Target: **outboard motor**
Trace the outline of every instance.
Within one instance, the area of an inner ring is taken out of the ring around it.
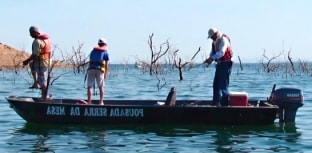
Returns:
[[[301,90],[296,88],[290,88],[284,87],[286,88],[280,88],[275,90],[276,85],[274,84],[269,100],[270,103],[279,106],[279,112],[278,110],[279,116],[279,122],[295,122],[295,119],[296,113],[299,107],[303,106],[303,99],[304,101],[303,95]]]

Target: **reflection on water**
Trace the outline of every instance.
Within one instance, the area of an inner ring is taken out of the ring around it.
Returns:
[[[254,67],[245,67],[244,71],[240,71],[231,75],[230,91],[247,91],[249,99],[265,99],[269,96],[273,84],[277,84],[277,88],[288,86],[303,89],[305,100],[304,106],[298,110],[296,124],[282,124],[276,123],[272,125],[262,126],[224,126],[182,125],[125,125],[113,126],[107,125],[103,126],[75,125],[46,125],[25,123],[9,106],[4,97],[9,95],[32,96],[40,96],[39,90],[28,90],[26,81],[17,76],[12,72],[3,73],[0,78],[1,83],[0,90],[0,121],[2,126],[0,128],[0,152],[120,152],[190,152],[194,153],[217,152],[307,152],[311,150],[312,134],[311,126],[312,122],[310,113],[312,109],[311,105],[312,93],[310,86],[312,82],[310,76],[299,76],[286,78],[271,76],[268,74],[263,75],[254,71]],[[165,99],[168,92],[172,86],[176,86],[177,92],[177,99],[212,99],[212,82],[214,69],[209,69],[198,68],[183,72],[184,78],[183,82],[179,80],[176,72],[168,73],[165,80],[167,85],[159,91],[156,86],[158,82],[157,78],[146,75],[142,75],[141,71],[130,67],[127,72],[117,71],[113,77],[109,77],[106,81],[105,95],[105,99]],[[68,74],[64,75],[51,86],[50,92],[57,98],[86,98],[86,90],[83,85],[84,74],[78,75]],[[233,72],[239,69],[234,67]],[[120,70],[120,68],[114,68],[114,70]],[[31,78],[26,78],[31,82]],[[98,98],[98,95],[93,97]]]
[[[182,151],[191,151],[194,149],[201,151],[224,152],[249,152],[257,150],[286,151],[297,151],[293,148],[287,147],[287,143],[297,143],[298,139],[302,133],[297,132],[295,124],[278,124],[263,126],[226,126],[228,127],[214,126],[186,125],[141,125],[143,126],[133,125],[106,126],[66,125],[45,125],[25,123],[23,127],[14,129],[12,133],[13,137],[10,145],[15,148],[19,148],[19,151],[27,151],[34,152],[38,151],[51,152],[58,152],[64,149],[67,151],[73,151],[77,149],[84,151],[90,150],[97,151],[152,151],[155,147],[167,152]],[[272,145],[270,149],[264,146],[273,138],[277,145]]]
[[[229,152],[234,151],[245,152],[249,152],[257,150],[259,151],[264,149],[266,144],[265,139],[274,139],[278,138],[280,142],[278,143],[283,144],[283,141],[288,142],[291,140],[292,142],[296,142],[299,137],[300,137],[301,133],[296,131],[296,127],[294,123],[289,124],[284,123],[282,124],[277,124],[266,126],[233,126],[230,128],[223,128],[225,129],[215,131],[215,135],[212,136],[215,140],[214,143],[216,147],[216,152]],[[279,150],[282,148],[274,148],[275,151],[281,151],[286,149]],[[243,145],[245,147],[239,147]],[[250,147],[245,146],[251,146]]]

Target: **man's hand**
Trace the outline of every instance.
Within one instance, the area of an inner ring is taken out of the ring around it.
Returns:
[[[23,66],[30,64],[28,63],[30,62],[36,57],[33,55],[30,56],[30,57],[23,61]]]
[[[24,60],[23,62],[23,66],[25,66],[29,64],[30,60],[26,59],[28,60]]]
[[[213,60],[213,59],[209,57],[209,58],[204,61],[204,63],[211,64]]]

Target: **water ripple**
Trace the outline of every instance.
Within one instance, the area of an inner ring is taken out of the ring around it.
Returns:
[[[270,75],[257,71],[254,66],[250,66],[241,71],[235,66],[231,78],[230,91],[246,91],[250,99],[266,99],[272,90],[273,84],[277,84],[277,88],[286,86],[295,87],[302,89],[305,97],[305,102],[303,107],[298,110],[295,124],[282,124],[276,123],[272,125],[264,126],[207,126],[185,125],[142,125],[98,126],[82,125],[78,126],[68,125],[51,125],[33,124],[27,123],[16,114],[9,106],[5,99],[6,96],[15,95],[40,96],[40,91],[28,89],[30,78],[26,81],[13,73],[9,71],[4,73],[0,78],[2,84],[0,88],[0,120],[1,124],[0,133],[0,152],[121,152],[190,152],[194,153],[213,152],[308,152],[312,149],[311,145],[312,141],[312,122],[310,113],[312,110],[312,88],[310,88],[311,76],[286,77],[279,75]],[[165,99],[171,87],[175,85],[177,92],[177,99],[212,99],[213,66],[207,69],[200,68],[183,71],[184,81],[179,81],[178,75],[174,72],[166,74],[166,78],[158,82],[157,78],[144,73],[138,69],[130,68],[125,72],[119,64],[119,67],[113,67],[111,76],[105,81],[105,99]],[[54,97],[69,98],[86,98],[86,90],[84,80],[84,74],[79,74],[75,75],[68,73],[54,83],[50,88],[50,92]],[[157,85],[162,85],[167,84],[158,90]],[[61,73],[65,73],[61,71],[54,74]],[[97,99],[98,95],[92,98]],[[27,76],[26,73],[21,76]]]

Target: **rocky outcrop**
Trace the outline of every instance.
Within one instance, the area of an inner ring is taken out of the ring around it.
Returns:
[[[0,43],[0,67],[1,69],[6,68],[11,68],[22,67],[22,61],[29,57],[30,55],[31,54],[24,52],[26,51],[21,51],[9,46],[5,44]]]

